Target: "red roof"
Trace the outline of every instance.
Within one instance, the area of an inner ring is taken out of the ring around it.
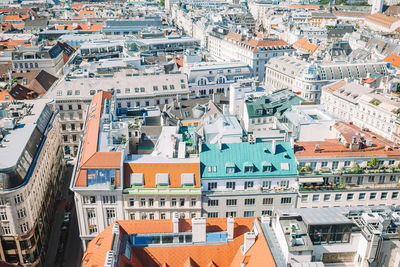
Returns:
[[[248,48],[254,52],[257,52],[259,47],[270,47],[285,46],[289,46],[289,44],[283,40],[260,40],[252,38],[248,40],[242,40],[240,34],[232,31],[225,38],[233,40],[237,42],[241,45],[246,45],[250,47]]]
[[[386,62],[391,62],[392,66],[397,67],[395,68],[400,68],[400,55],[394,54],[392,54],[382,60]]]

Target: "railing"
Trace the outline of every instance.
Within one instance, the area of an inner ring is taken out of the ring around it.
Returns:
[[[398,168],[360,168],[358,169],[348,169],[342,170],[344,169],[338,170],[313,170],[307,171],[301,170],[298,172],[299,176],[312,176],[321,175],[319,176],[328,175],[336,175],[357,174],[367,174],[384,173],[388,174],[393,173],[400,173],[400,169]]]

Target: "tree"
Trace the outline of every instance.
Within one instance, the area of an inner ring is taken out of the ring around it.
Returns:
[[[163,7],[165,6],[165,0],[160,0],[158,4]]]
[[[376,168],[378,166],[379,160],[377,158],[373,157],[368,163],[368,166],[372,168]]]

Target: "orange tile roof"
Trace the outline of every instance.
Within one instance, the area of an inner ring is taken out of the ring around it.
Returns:
[[[8,39],[4,40],[0,40],[0,45],[7,47],[7,50],[12,50],[16,48],[18,46],[31,47],[32,45],[33,44],[29,41],[23,40],[19,40]]]
[[[394,144],[390,141],[372,132],[364,131],[355,125],[339,122],[334,125],[334,128],[340,133],[340,137],[348,144],[351,143],[351,139],[355,136],[359,141],[360,134],[363,134],[365,140],[369,139],[373,141],[373,145],[370,147],[366,147],[359,150],[353,150],[336,139],[326,139],[323,141],[319,141],[297,142],[296,145],[295,154],[296,158],[311,158],[316,157],[320,158],[322,157],[326,158],[333,157],[370,157],[377,156],[400,157],[400,149],[392,147]],[[387,146],[391,147],[391,150],[386,149]],[[316,151],[316,145],[320,148]]]
[[[386,62],[391,62],[391,65],[397,68],[400,68],[400,55],[394,54],[393,54],[383,59],[382,60]]]
[[[195,187],[200,187],[200,163],[187,163],[183,162],[175,163],[140,163],[130,162],[124,164],[124,187],[130,187],[130,173],[144,173],[144,187],[156,187],[156,173],[169,173],[170,187],[181,187],[181,174],[186,173],[194,173],[195,177]]]
[[[245,255],[242,254],[241,250],[238,250],[232,262],[231,266],[241,266],[241,263],[245,264],[246,267],[253,267],[266,266],[271,267],[276,266],[274,259],[270,250],[266,239],[262,232],[257,237],[256,241],[253,246],[249,249]],[[257,219],[257,223],[261,230],[261,227]]]
[[[3,89],[0,89],[0,101],[5,101],[14,100],[13,96],[7,91]]]
[[[265,266],[272,267],[276,266],[263,233],[259,234],[254,245],[250,249],[243,258],[240,247],[244,241],[244,234],[252,229],[255,217],[247,217],[245,218],[235,218],[234,228],[234,240],[230,241],[226,244],[210,245],[172,246],[155,247],[134,247],[131,262],[123,258],[125,266],[144,266],[148,267],[157,266],[186,266],[185,263],[190,262],[195,266],[216,266],[220,267],[229,266],[241,266],[235,262],[242,262],[245,256],[248,267],[259,266]],[[82,266],[88,267],[103,266],[107,251],[111,249],[113,240],[112,228],[113,224],[108,227],[89,243],[82,260]],[[117,221],[120,226],[121,240],[126,234],[149,233],[161,233],[172,232],[172,220],[124,220],[122,221]],[[226,218],[207,218],[207,231],[225,231],[227,228]],[[180,227],[179,231],[191,231],[191,219],[180,219],[179,223]]]
[[[79,17],[95,17],[95,11],[93,10],[80,10],[79,15]]]
[[[248,48],[254,52],[257,52],[259,47],[267,47],[284,46],[288,46],[289,44],[283,40],[259,40],[252,38],[249,40],[241,40],[241,35],[238,33],[233,31],[229,33],[228,34],[225,38],[233,40],[241,44],[250,46],[250,48]]]
[[[29,17],[25,14],[21,14],[23,15],[5,15],[3,19],[5,21],[21,21]]]
[[[391,16],[388,16],[382,13],[374,13],[376,14],[369,15],[365,18],[368,20],[385,26],[390,27],[391,27],[391,25],[399,20],[399,18]]]
[[[290,7],[288,8],[301,8],[313,10],[320,10],[320,6],[308,5],[299,5],[293,4],[288,6]]]
[[[319,46],[308,42],[306,38],[302,38],[300,39],[294,43],[293,42],[293,47],[297,49],[309,52],[312,54],[313,53],[317,50]]]
[[[103,91],[93,95],[89,110],[90,114],[88,116],[82,148],[78,172],[76,176],[75,186],[79,187],[86,186],[86,178],[85,169],[90,168],[117,168],[116,181],[117,186],[120,186],[120,178],[119,171],[122,160],[122,152],[97,152],[99,135],[99,130],[104,101],[106,99],[111,99],[111,93]]]

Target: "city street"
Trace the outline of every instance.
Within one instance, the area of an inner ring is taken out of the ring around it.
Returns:
[[[53,223],[53,228],[50,237],[49,246],[45,267],[55,267],[53,266],[62,267],[76,267],[80,266],[82,254],[82,248],[79,236],[78,224],[74,205],[72,205],[71,214],[69,220],[69,224],[64,222],[65,206],[69,201],[73,203],[73,195],[69,188],[73,169],[73,165],[67,165],[65,169],[63,180],[64,181],[62,191],[62,199],[57,202],[57,206]]]

